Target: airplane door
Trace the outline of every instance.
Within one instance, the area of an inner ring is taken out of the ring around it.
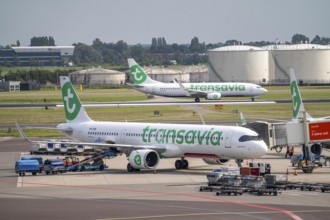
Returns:
[[[232,129],[231,131],[230,129],[229,131],[225,133],[225,148],[231,148],[231,140],[233,133]]]
[[[125,143],[126,129],[123,129],[120,134],[120,142],[121,144],[125,144]]]

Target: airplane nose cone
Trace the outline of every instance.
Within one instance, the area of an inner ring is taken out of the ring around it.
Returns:
[[[267,152],[268,154],[268,147],[264,141],[260,142],[258,150],[260,154],[260,157],[266,154]]]
[[[263,94],[268,93],[268,90],[264,88],[261,88],[262,95]]]

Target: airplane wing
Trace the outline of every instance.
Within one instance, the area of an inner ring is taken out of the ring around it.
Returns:
[[[183,86],[183,84],[178,80],[174,80],[176,81],[172,81],[178,83],[181,89],[181,90],[185,91],[186,95],[186,96],[197,97],[195,96],[201,97],[205,97],[207,94],[207,92],[198,91],[194,90],[191,90]]]
[[[60,141],[51,141],[52,144],[63,144],[76,146],[77,145],[82,145],[91,146],[102,149],[107,149],[112,148],[128,150],[147,149],[155,150],[156,152],[161,153],[165,152],[167,150],[165,146],[161,145],[129,145],[123,144],[109,143],[105,143],[108,141],[98,143],[94,142],[81,142],[73,140],[71,141],[64,141],[66,142]],[[48,141],[43,140],[37,141],[35,141],[28,138],[24,133],[21,127],[16,122],[16,126],[18,131],[23,139],[31,143],[40,144],[46,144],[50,142]]]

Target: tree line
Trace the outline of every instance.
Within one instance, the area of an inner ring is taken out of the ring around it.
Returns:
[[[206,64],[208,62],[206,54],[208,50],[223,46],[234,45],[246,45],[263,47],[262,46],[272,45],[277,42],[271,41],[242,42],[234,39],[228,40],[224,43],[209,44],[205,44],[205,42],[200,42],[198,38],[194,37],[189,44],[179,44],[175,43],[171,44],[167,44],[165,37],[153,37],[150,45],[143,45],[139,44],[133,45],[129,45],[122,40],[115,43],[106,43],[97,38],[89,45],[82,43],[74,43],[75,48],[74,53],[72,58],[74,65],[79,66],[104,65],[113,66],[127,66],[126,58],[132,57],[142,65],[163,65],[165,66],[173,64],[174,60],[176,64],[186,65]],[[291,42],[283,42],[286,44],[292,44],[309,43],[325,45],[330,44],[330,38],[324,37],[317,35],[311,40],[306,36],[302,34],[296,34],[292,36]],[[30,46],[55,46],[55,42],[54,38],[50,36],[48,37],[42,36],[44,37],[33,37],[30,42]],[[20,45],[19,41],[16,42],[17,46]]]

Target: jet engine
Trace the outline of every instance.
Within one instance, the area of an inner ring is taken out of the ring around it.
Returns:
[[[210,158],[203,158],[203,160],[205,163],[213,165],[218,164],[223,165],[228,163],[229,161],[228,159],[224,159]]]
[[[320,155],[322,152],[322,145],[320,144],[313,144],[312,146],[311,144],[310,150],[311,152],[317,155]]]
[[[212,93],[208,93],[206,97],[206,99],[211,100],[220,100],[221,98],[221,93],[214,92]]]
[[[128,158],[129,159],[129,163],[133,168],[138,169],[151,169],[157,167],[159,163],[159,156],[157,152],[152,150],[146,149],[142,150],[136,150],[131,152]]]

